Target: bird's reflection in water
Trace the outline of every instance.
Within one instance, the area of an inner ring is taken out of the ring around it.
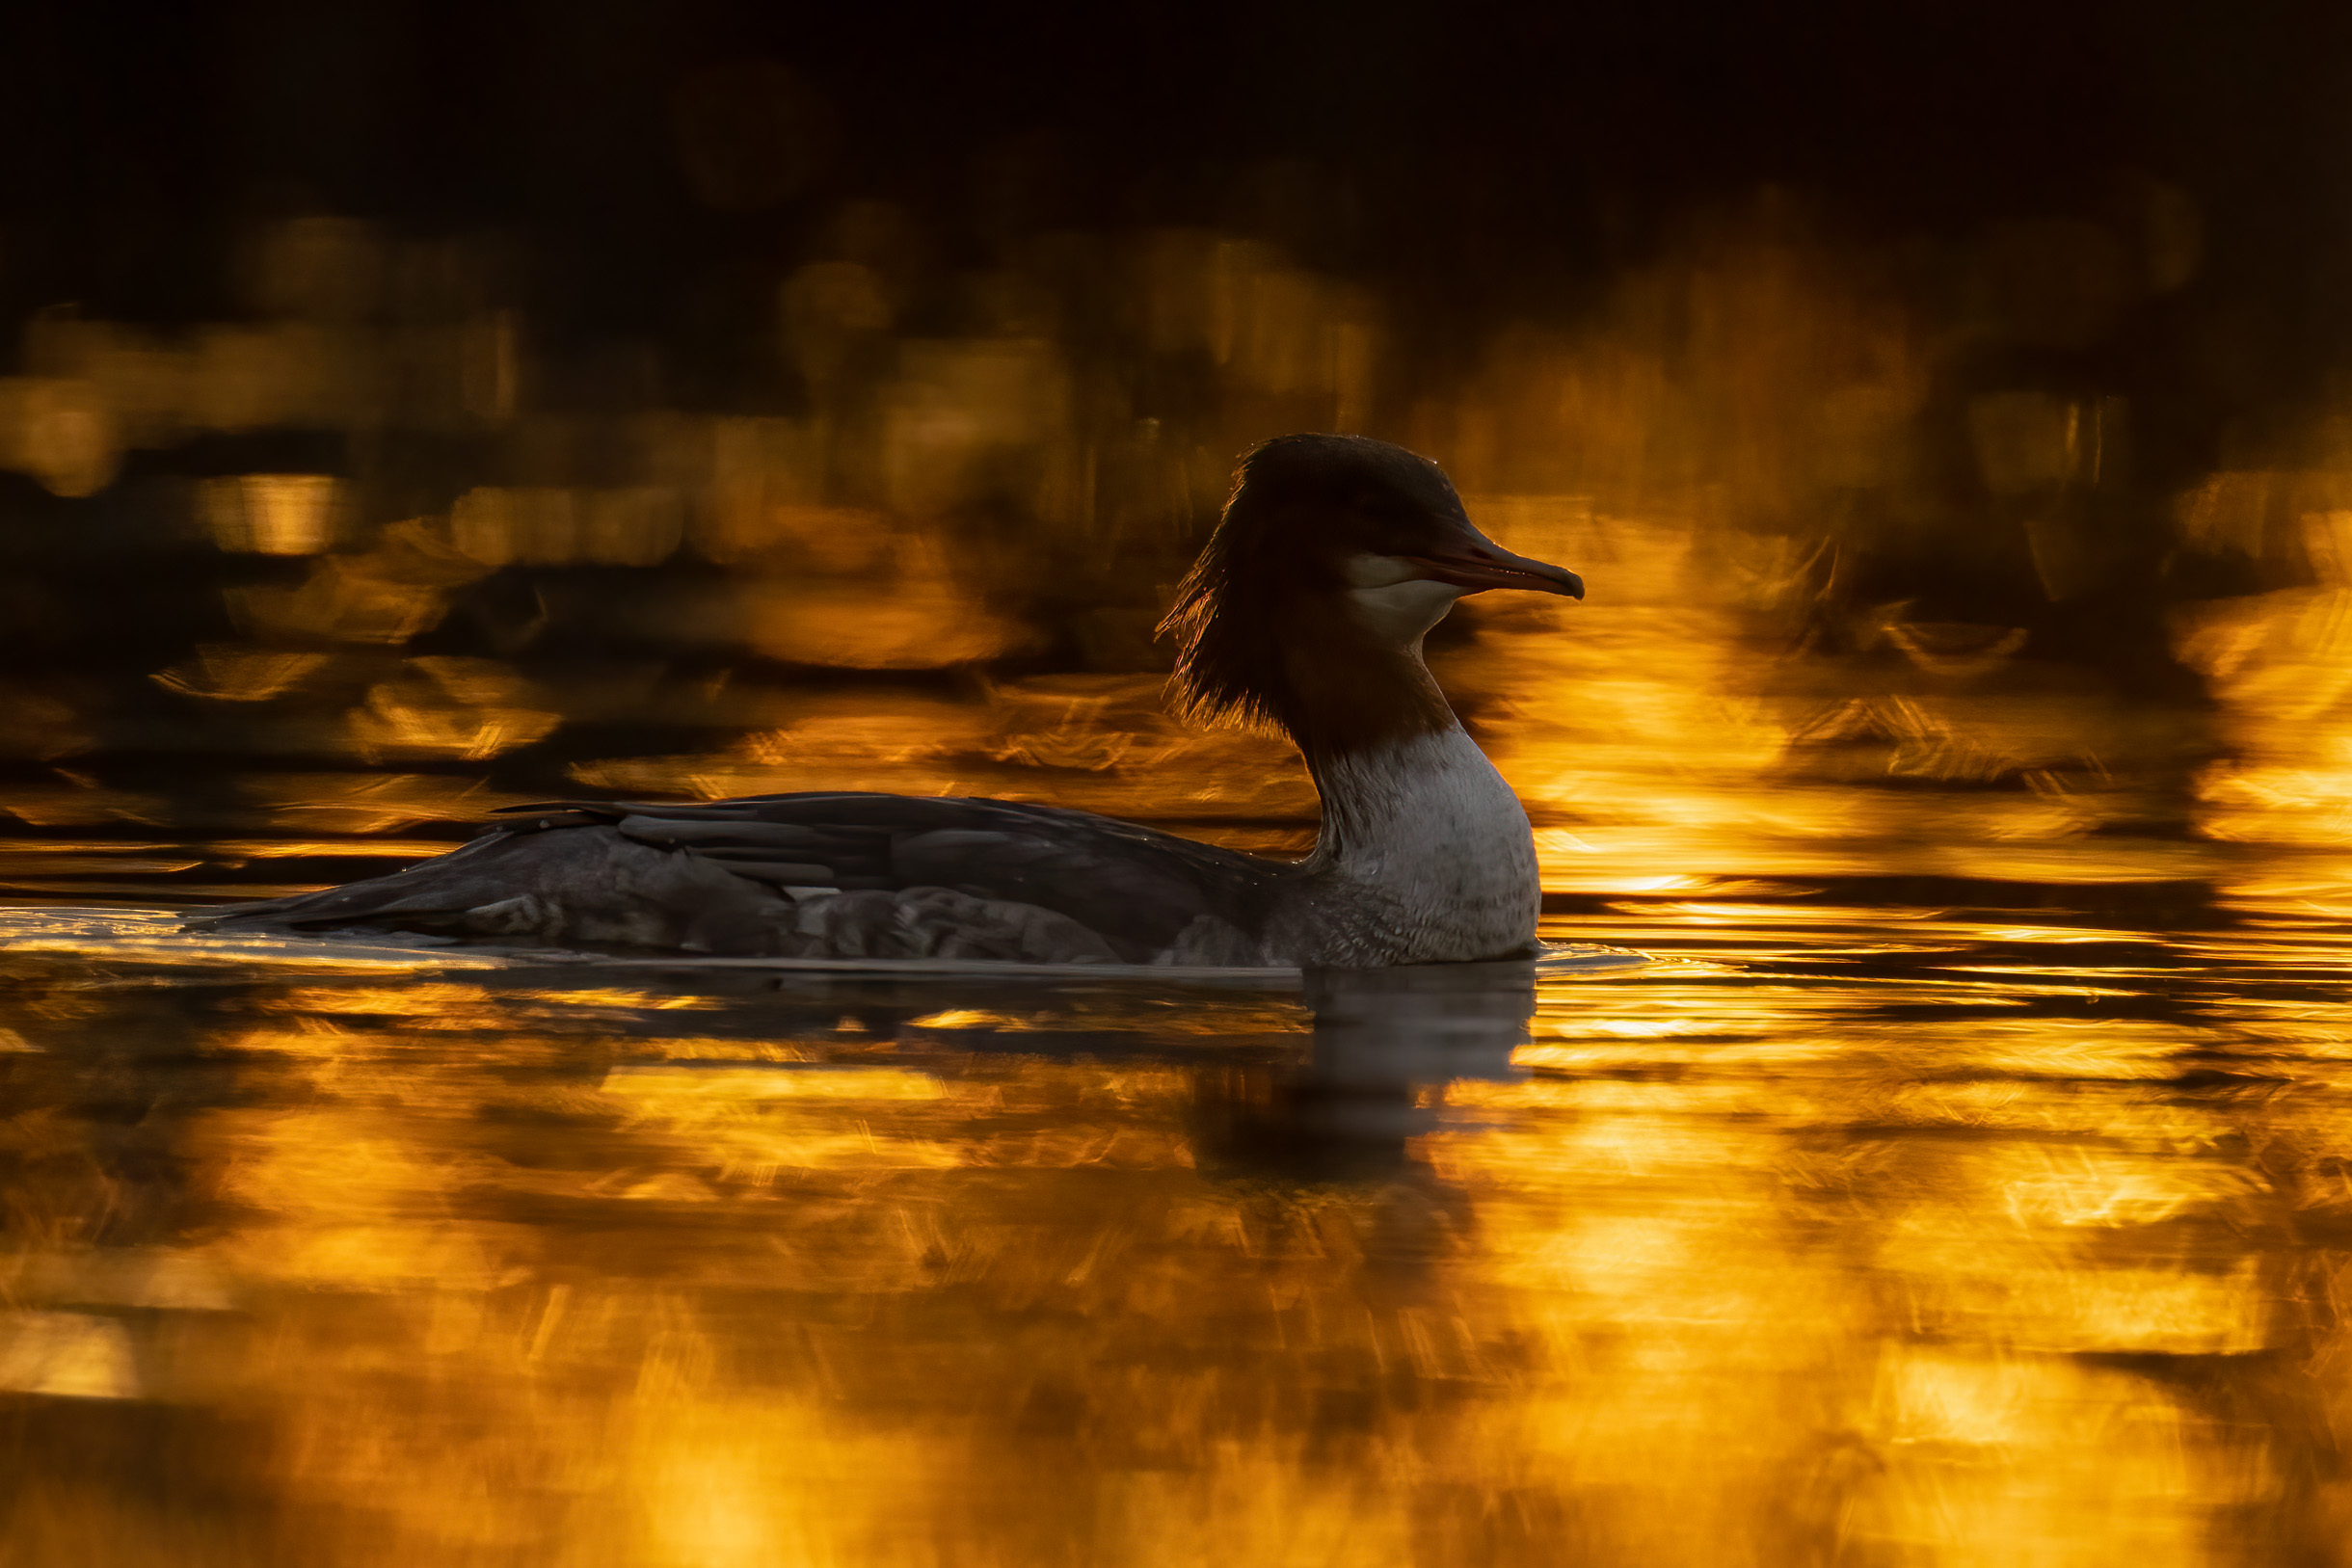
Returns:
[[[2346,1111],[2340,966],[2220,968],[2226,932],[2166,970],[2102,927],[1904,921],[1866,973],[1813,904],[1713,906],[1710,943],[1741,967],[1658,964],[1576,987],[1521,963],[1310,974],[1303,997],[1201,984],[926,982],[710,974],[672,985],[646,971],[152,977],[49,953],[0,966],[0,1560],[10,1568],[377,1568],[550,1561],[568,1568],[1330,1563],[1452,1568],[1817,1563],[2215,1567],[2340,1562]]]
[[[1308,971],[1304,999],[1313,1017],[1312,1052],[1303,1068],[1247,1071],[1206,1076],[1195,1145],[1205,1166],[1248,1168],[1306,1179],[1374,1179],[1404,1165],[1408,1139],[1434,1127],[1436,1099],[1452,1080],[1515,1078],[1511,1053],[1526,1041],[1536,1003],[1536,966],[1523,961]]]

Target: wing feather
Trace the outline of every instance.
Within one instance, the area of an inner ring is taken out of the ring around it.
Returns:
[[[653,945],[737,947],[774,926],[780,893],[798,888],[866,893],[939,888],[1004,909],[1045,911],[1076,924],[1021,939],[1139,961],[1198,945],[1202,930],[1222,931],[1244,947],[1262,934],[1271,892],[1300,867],[1217,848],[1134,824],[1054,807],[961,798],[825,791],[701,803],[552,802],[504,810],[493,830],[450,854],[388,876],[314,893],[216,911],[206,920],[318,926],[354,920],[451,921],[468,931],[511,905],[554,929]],[[844,920],[868,906],[838,898]],[[631,911],[619,925],[608,910]]]
[[[1212,846],[1135,824],[1056,807],[960,797],[914,797],[864,792],[804,792],[697,803],[552,802],[504,809],[516,831],[549,831],[601,821],[639,842],[690,849],[742,877],[767,885],[882,889],[940,886],[980,897],[1032,904],[1062,914],[1136,951],[1160,951],[1204,915],[1252,934],[1260,930],[1268,892],[1296,870],[1291,865]]]

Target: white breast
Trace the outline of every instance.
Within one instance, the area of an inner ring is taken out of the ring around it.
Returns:
[[[1318,771],[1324,806],[1323,832],[1309,866],[1318,873],[1313,897],[1326,929],[1339,936],[1347,953],[1308,957],[1309,962],[1440,962],[1499,956],[1532,942],[1541,899],[1529,822],[1515,795],[1466,733],[1455,728],[1329,760]],[[1386,942],[1352,916],[1375,914]],[[1390,952],[1362,951],[1394,943]]]

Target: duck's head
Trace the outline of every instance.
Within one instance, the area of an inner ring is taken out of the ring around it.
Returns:
[[[1178,694],[1196,714],[1271,720],[1298,734],[1311,726],[1312,708],[1384,679],[1394,685],[1400,657],[1417,673],[1419,641],[1462,597],[1498,588],[1583,598],[1583,584],[1573,571],[1507,552],[1472,524],[1452,483],[1434,463],[1398,446],[1361,437],[1296,434],[1269,440],[1244,456],[1219,524],[1182,587],[1163,629],[1179,640]]]

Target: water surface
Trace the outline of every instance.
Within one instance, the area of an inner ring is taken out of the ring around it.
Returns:
[[[7,1218],[0,1409],[10,1555],[22,1563],[1102,1564],[2271,1563],[2336,1560],[2340,1275],[2352,1238],[2341,941],[2327,894],[2248,850],[2235,880],[1686,876],[1646,891],[1556,895],[1552,935],[1646,950],[1649,966],[1540,981],[1517,965],[1266,986],[513,968],[448,951],[305,962],[100,942],[87,923],[0,953]]]
[[[2340,1279],[2352,1250],[2344,914],[2352,909],[2339,587],[2247,596],[2180,623],[2210,698],[2126,698],[2084,667],[2034,661],[1999,627],[1889,622],[1876,654],[1805,653],[1753,633],[1687,532],[1533,503],[1479,507],[1506,543],[1590,568],[1617,603],[1496,605],[1437,664],[1535,817],[1551,939],[1644,954],[1647,963],[1538,976],[1515,968],[1218,985],[1172,977],[922,977],[516,963],[468,950],[200,943],[120,907],[192,903],[378,872],[433,850],[521,785],[466,749],[500,721],[468,664],[368,698],[381,749],[305,772],[233,731],[218,753],[0,780],[10,916],[0,922],[0,1540],[25,1565],[540,1563],[583,1567],[1272,1565],[2323,1564],[2342,1560]],[[1153,677],[1049,676],[747,701],[704,748],[565,764],[569,788],[694,794],[829,785],[1003,794],[1116,811],[1275,853],[1312,837],[1306,781],[1277,742],[1166,721]]]

